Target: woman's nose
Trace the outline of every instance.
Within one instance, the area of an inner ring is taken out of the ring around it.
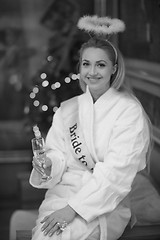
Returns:
[[[96,67],[94,65],[90,67],[90,73],[91,75],[95,75],[96,73]]]

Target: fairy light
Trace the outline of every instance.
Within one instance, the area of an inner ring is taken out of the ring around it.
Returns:
[[[37,107],[41,104],[40,103],[38,100],[35,100],[33,103],[34,106]]]
[[[46,80],[42,82],[42,86],[45,87],[47,87],[49,85],[49,81],[47,80]]]
[[[25,106],[24,111],[25,114],[28,114],[30,110],[31,109],[27,106]]]
[[[67,84],[68,84],[72,81],[70,80],[75,80],[79,79],[79,74],[70,73],[68,77],[64,78],[64,82]],[[46,80],[42,81],[42,87],[47,87],[49,85],[49,81],[46,79],[47,75],[46,73],[43,73],[40,75],[41,79],[45,79]],[[30,98],[33,99],[37,96],[35,95],[41,90],[37,87],[39,86],[34,86],[31,93],[30,94]],[[61,83],[57,81],[57,82],[54,83],[50,85],[50,88],[53,90],[55,90],[61,87]],[[41,106],[41,111],[45,112],[50,108],[45,104]],[[36,100],[34,100],[33,103],[34,106],[36,107],[40,106],[40,101]],[[54,114],[57,111],[58,107],[59,106],[54,106],[53,109]],[[29,110],[25,109],[23,110],[27,113]],[[51,104],[52,106],[54,105],[52,104]],[[48,57],[50,57],[49,55]]]
[[[32,91],[33,91],[33,93],[37,94],[39,92],[39,88],[38,87],[34,87]]]
[[[63,80],[67,83],[70,83],[71,81],[70,77],[67,77]]]
[[[53,107],[53,112],[56,112],[58,109],[58,107],[56,106]]]
[[[47,59],[49,62],[53,60],[53,57],[52,56],[48,56]]]
[[[77,74],[72,74],[72,77],[71,75],[72,80],[77,80]]]
[[[60,82],[56,82],[55,85],[56,88],[60,88],[61,86]]]
[[[42,78],[40,79],[46,79],[47,75],[46,73],[41,73],[40,77]]]
[[[51,87],[52,90],[55,90],[56,89],[55,84],[52,84]]]
[[[30,98],[33,99],[34,99],[36,95],[34,94],[36,93],[32,92],[30,94]]]
[[[43,105],[42,107],[42,111],[47,111],[48,110],[48,106],[47,105]]]
[[[68,84],[69,82],[70,84],[71,80],[75,80],[79,79],[79,74],[70,73],[68,78],[67,76],[64,80],[64,82]],[[30,98],[33,98],[31,99],[35,98],[35,93],[36,95],[39,91],[39,88],[36,86],[35,86],[32,91],[34,91],[30,94]],[[50,86],[52,90],[56,90],[56,89],[61,87],[61,83],[59,82],[55,82],[54,84],[50,84],[52,85]],[[44,80],[42,83],[42,87],[47,87],[49,85],[49,81],[48,80]],[[42,73],[41,75],[41,79],[45,79],[47,77],[46,73]]]

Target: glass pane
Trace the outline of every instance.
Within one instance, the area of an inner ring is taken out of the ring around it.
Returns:
[[[119,3],[119,17],[125,21],[126,25],[126,31],[120,35],[120,39],[119,43],[123,53],[126,57],[133,58],[137,58],[143,60],[151,61],[156,62],[160,62],[160,33],[159,29],[160,23],[160,4],[159,0],[130,0],[128,1],[124,0],[120,0]]]

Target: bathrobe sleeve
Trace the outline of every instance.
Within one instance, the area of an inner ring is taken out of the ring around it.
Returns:
[[[81,189],[73,198],[69,200],[68,204],[83,218],[88,222],[92,221],[97,217],[103,214],[109,213],[114,210],[117,206],[125,197],[131,190],[131,186],[137,172],[145,168],[146,162],[146,153],[148,148],[149,142],[149,131],[147,122],[143,115],[142,110],[139,105],[135,104],[131,104],[128,108],[123,108],[123,110],[116,120],[113,129],[109,144],[104,151],[104,157],[103,161],[96,163],[93,174],[91,174],[90,179],[84,185]]]
[[[60,181],[63,174],[66,168],[66,164],[64,155],[65,153],[64,134],[62,118],[60,116],[60,109],[58,109],[55,114],[53,118],[52,126],[50,128],[46,137],[45,143],[46,143],[46,154],[49,159],[50,157],[51,163],[52,161],[51,173],[52,179],[46,182],[42,181],[41,175],[34,169],[32,171],[30,176],[30,180],[29,180],[31,185],[37,188],[52,188]]]

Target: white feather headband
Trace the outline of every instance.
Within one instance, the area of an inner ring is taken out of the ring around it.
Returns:
[[[84,30],[85,32],[92,33],[96,35],[104,35],[104,36],[117,33],[119,32],[123,32],[125,29],[125,25],[123,21],[119,19],[113,18],[115,19],[112,19],[108,17],[99,17],[95,15],[93,16],[84,16],[80,18],[77,24],[77,25],[80,30]]]

